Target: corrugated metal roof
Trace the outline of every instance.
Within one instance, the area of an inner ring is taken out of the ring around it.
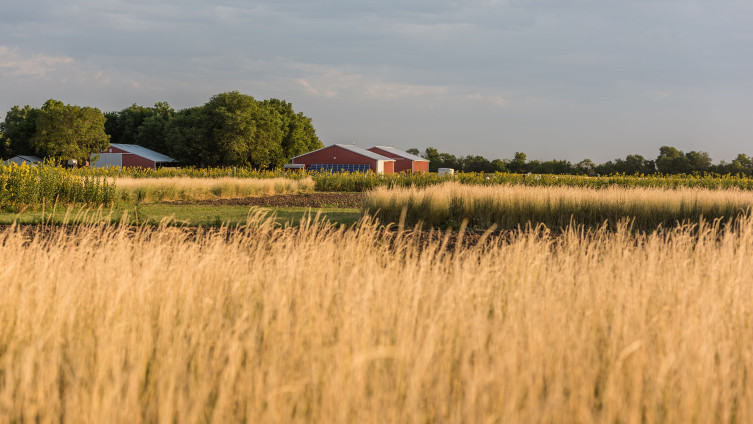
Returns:
[[[43,159],[32,155],[18,155],[11,158],[4,162],[7,165],[13,162],[18,163],[22,163],[26,162],[34,164],[43,162]]]
[[[389,158],[359,147],[354,145],[342,144],[335,144],[333,145],[327,146],[304,154],[293,157],[292,159],[298,158],[309,154],[315,152],[334,146],[340,147],[358,154],[369,158],[375,160],[394,161],[394,159]]]
[[[394,159],[378,154],[354,145],[340,144],[336,144],[336,146],[349,150],[353,152],[370,158],[375,160],[379,160],[394,161]]]
[[[175,162],[175,160],[165,155],[146,148],[141,146],[130,144],[121,144],[113,143],[109,145],[111,146],[120,149],[129,153],[137,155],[145,158],[154,162]]]
[[[30,155],[18,155],[17,157],[29,162],[39,163],[43,162],[43,159],[36,156]]]
[[[391,146],[375,146],[372,148],[377,148],[386,151],[404,158],[409,159],[413,161],[423,161],[428,162],[428,160],[419,156],[411,154]]]

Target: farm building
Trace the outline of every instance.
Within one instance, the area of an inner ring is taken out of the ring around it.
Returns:
[[[297,156],[291,159],[292,164],[303,164],[307,170],[325,170],[337,172],[341,171],[352,172],[365,172],[369,170],[379,173],[388,174],[394,173],[394,168],[395,160],[390,158],[353,145],[341,144],[335,144],[301,155]]]
[[[156,169],[165,166],[175,166],[175,160],[165,155],[137,145],[127,144],[110,144],[109,148],[104,152],[100,153],[98,159],[94,160],[94,153],[92,156],[92,167],[120,166],[123,167],[137,167],[151,169]]]
[[[33,166],[43,163],[43,159],[36,156],[28,155],[17,155],[3,162],[6,166],[14,163],[18,165],[25,164]]]
[[[427,173],[429,170],[429,161],[426,159],[406,152],[390,146],[375,146],[368,149],[370,151],[396,160],[395,161],[394,172],[412,172]]]

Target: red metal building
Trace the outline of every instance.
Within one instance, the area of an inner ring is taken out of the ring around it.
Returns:
[[[395,159],[395,163],[394,172],[410,172],[429,173],[429,161],[426,159],[389,146],[375,146],[368,149],[370,151],[390,158]]]
[[[377,173],[390,174],[394,173],[394,168],[395,160],[391,158],[353,145],[341,144],[336,144],[301,155],[297,156],[291,159],[292,164],[303,164],[307,170],[315,170],[350,171],[348,172],[370,170]]]
[[[127,144],[110,144],[109,148],[104,152],[100,153],[97,160],[92,162],[93,167],[117,166],[128,167],[138,167],[152,169],[156,169],[163,166],[174,166],[175,162],[173,159],[165,155],[137,145]]]

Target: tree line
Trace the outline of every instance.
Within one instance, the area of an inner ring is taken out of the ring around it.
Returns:
[[[417,148],[408,149],[407,152],[429,159],[429,170],[434,173],[439,168],[451,168],[465,172],[503,172],[545,174],[596,175],[608,175],[622,173],[631,175],[638,174],[682,174],[705,173],[753,175],[753,158],[743,153],[738,154],[736,158],[730,162],[722,161],[715,165],[707,152],[692,151],[684,152],[672,146],[662,146],[659,150],[659,155],[654,159],[648,159],[638,154],[632,154],[623,159],[616,159],[598,164],[587,158],[575,164],[565,160],[554,160],[544,161],[534,160],[528,161],[525,153],[517,151],[512,159],[499,159],[489,160],[482,156],[473,155],[465,156],[457,156],[447,153],[442,153],[433,147],[426,148],[422,155]]]
[[[215,95],[206,104],[176,111],[165,102],[158,102],[152,108],[134,104],[122,110],[103,113],[96,108],[67,105],[57,100],[49,100],[40,108],[13,106],[0,125],[0,155],[5,158],[21,155],[34,155],[45,158],[76,159],[83,163],[88,161],[90,154],[103,151],[112,143],[139,145],[170,156],[182,164],[202,167],[213,166],[248,166],[261,169],[281,167],[293,157],[322,147],[310,118],[294,111],[291,103],[276,99],[258,101],[251,96],[232,91]]]
[[[5,159],[18,155],[30,155],[61,160],[76,159],[82,163],[88,162],[91,153],[104,151],[110,143],[135,144],[169,155],[182,164],[201,167],[218,166],[246,166],[262,169],[279,168],[293,157],[323,147],[310,118],[294,111],[291,103],[276,99],[259,101],[250,96],[234,91],[214,95],[206,104],[176,111],[164,101],[149,107],[134,104],[122,110],[103,113],[97,108],[68,105],[52,98],[39,108],[13,106],[0,124],[0,156]],[[741,153],[733,161],[714,164],[708,153],[696,151],[684,152],[671,146],[662,146],[656,159],[649,159],[637,154],[599,164],[587,159],[574,163],[564,160],[528,161],[525,153],[516,152],[512,159],[487,159],[479,155],[457,156],[429,147],[421,155],[430,161],[430,172],[445,167],[467,172],[501,172],[553,174],[607,175],[618,173],[632,174],[725,173],[753,175],[753,158]],[[414,148],[407,151],[419,155],[419,150]]]

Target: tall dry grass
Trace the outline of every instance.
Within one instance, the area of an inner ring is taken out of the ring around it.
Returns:
[[[753,220],[739,220],[737,230],[726,232],[716,227],[634,236],[625,230],[589,232],[575,229],[553,238],[544,229],[524,231],[474,247],[445,248],[442,240],[419,243],[420,237],[405,232],[387,244],[384,230],[368,222],[351,231],[305,223],[298,230],[285,230],[253,215],[247,228],[193,233],[167,227],[154,231],[97,225],[24,231],[11,227],[0,234],[0,422],[215,422],[417,422],[566,422],[625,423],[752,422],[753,414]]]
[[[630,188],[612,187],[601,189],[574,187],[480,186],[471,186],[450,182],[442,185],[425,188],[378,188],[366,194],[365,210],[378,214],[383,221],[398,222],[405,208],[405,224],[412,225],[421,222],[429,226],[443,226],[467,220],[472,227],[514,229],[527,224],[544,224],[551,229],[562,229],[572,224],[598,227],[605,223],[614,229],[619,222],[627,218],[633,220],[633,228],[649,231],[661,226],[668,228],[684,222],[696,222],[702,218],[707,220],[735,218],[747,214],[753,205],[753,192],[734,189],[726,190],[716,190],[693,188],[664,189],[654,188]]]
[[[292,194],[313,191],[314,183],[311,178],[298,179],[280,178],[258,179],[229,177],[213,178],[174,177],[170,178],[143,178],[119,177],[110,179],[116,186],[115,198],[125,201],[153,202],[182,200],[186,201],[199,200],[208,200],[222,198],[237,198],[262,195],[285,194]]]

